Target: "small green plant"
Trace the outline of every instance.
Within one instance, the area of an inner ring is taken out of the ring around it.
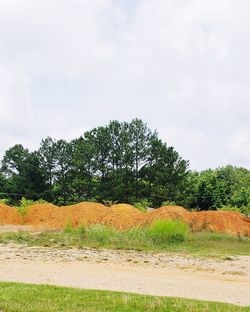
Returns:
[[[28,212],[28,208],[25,206],[19,206],[21,207],[17,207],[18,212],[21,217],[22,217],[22,222],[24,225],[25,221],[25,216],[26,216]]]
[[[6,198],[2,198],[4,199],[0,199],[0,204],[6,204],[6,205],[10,204],[10,199]]]
[[[35,202],[32,200],[27,199],[24,197],[22,197],[22,199],[20,201],[19,207],[27,207],[33,205]]]
[[[189,229],[187,225],[179,221],[167,220],[157,220],[149,227],[148,232],[149,236],[155,243],[181,242],[185,240],[189,231]]]
[[[25,216],[27,215],[28,211],[28,207],[32,205],[33,203],[34,205],[34,201],[33,200],[29,200],[24,197],[22,197],[21,201],[20,199],[20,204],[17,208],[19,214],[22,218],[22,222],[24,225],[25,221]]]
[[[227,211],[238,212],[243,214],[246,215],[250,214],[250,204],[247,206],[243,206],[239,207],[233,206],[223,206],[217,210],[221,211]]]
[[[64,232],[67,233],[72,233],[73,232],[73,228],[72,221],[70,218],[67,222],[66,227],[65,225]]]
[[[167,206],[176,206],[177,205],[176,202],[172,201],[166,201],[162,202],[162,207]]]
[[[152,206],[152,202],[148,201],[150,200],[144,199],[138,202],[134,203],[134,207],[140,210],[145,212],[148,208]]]

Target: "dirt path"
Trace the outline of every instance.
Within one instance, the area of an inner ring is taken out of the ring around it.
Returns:
[[[127,251],[118,251],[83,249],[57,249],[37,247],[26,247],[22,245],[0,245],[0,281],[10,281],[67,286],[90,289],[96,289],[133,292],[143,294],[166,296],[173,296],[232,303],[240,305],[250,306],[250,257],[236,257],[224,261],[196,258],[163,253],[154,254],[141,252]]]

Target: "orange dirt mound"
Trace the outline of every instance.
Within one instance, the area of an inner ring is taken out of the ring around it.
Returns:
[[[106,212],[107,208],[107,207],[101,204],[89,202],[83,202],[81,203],[64,207],[62,207],[63,211],[65,210],[61,224],[61,225],[65,225],[66,223],[70,221],[73,227],[74,226],[75,227],[81,225],[88,226],[93,224],[97,224],[100,216],[101,215]],[[67,218],[64,218],[66,214]]]
[[[126,204],[118,204],[106,209],[106,211],[99,218],[97,223],[103,224],[118,229],[125,229],[130,228],[137,225],[138,220],[142,218],[145,214],[134,207],[130,205]]]
[[[59,207],[52,204],[47,203],[44,203],[40,204],[35,204],[28,207],[28,212],[24,220],[25,220],[25,224],[31,225],[35,227],[50,227],[51,223],[58,218],[58,217],[60,213],[60,209]]]
[[[250,237],[250,219],[237,212],[217,211],[203,211],[201,212],[194,212],[190,215],[192,215],[190,224],[193,231],[198,231],[205,230],[224,233]]]
[[[103,212],[107,209],[104,205],[95,203],[87,202],[83,202],[78,204],[69,206],[61,207],[56,206],[52,204],[37,204],[33,205],[28,208],[28,213],[25,219],[26,223],[37,227],[64,228],[68,223],[74,227],[81,225],[88,226],[86,225],[95,224],[98,217]]]
[[[59,207],[52,204],[35,204],[27,208],[28,212],[24,219],[26,225],[30,225],[36,228],[53,229],[59,229],[64,228],[68,223],[75,227],[81,225],[88,226],[94,224],[102,224],[119,229],[126,229],[135,226],[145,226],[149,225],[154,221],[159,219],[172,220],[179,220],[190,225],[192,231],[200,231],[205,230],[250,237],[250,219],[236,212],[214,211],[190,212],[182,207],[178,206],[166,206],[144,213],[140,211],[131,205],[123,204],[114,205],[109,208],[101,204],[89,202],[83,202],[78,204],[64,207]],[[13,225],[22,224],[22,218],[18,213],[17,209],[4,204],[0,204],[0,225],[13,224]]]
[[[156,220],[162,219],[165,220],[178,220],[187,223],[189,223],[191,214],[190,212],[182,207],[178,206],[165,206],[154,210],[152,210],[146,214],[144,218],[139,222],[142,225],[149,225]]]
[[[16,208],[12,207],[9,206],[4,204],[0,204],[0,225],[11,224],[15,224],[13,225],[20,224],[21,222],[21,218]]]

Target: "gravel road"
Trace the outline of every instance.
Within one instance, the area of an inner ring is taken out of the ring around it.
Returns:
[[[131,251],[96,250],[87,248],[83,249],[63,249],[36,247],[27,247],[23,245],[9,244],[0,246],[0,280],[40,284],[47,284],[74,287],[88,289],[97,289],[117,291],[122,291],[161,296],[171,296],[232,303],[244,306],[250,306],[250,257],[246,256],[232,257],[222,261],[174,254],[158,253],[151,253]]]

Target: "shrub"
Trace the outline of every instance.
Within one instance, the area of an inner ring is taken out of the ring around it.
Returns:
[[[0,204],[6,204],[6,205],[10,204],[11,200],[7,198],[3,198],[5,199],[0,199]]]
[[[162,201],[162,206],[176,206],[177,204],[173,201],[164,201],[163,203]]]
[[[72,221],[70,218],[67,222],[66,227],[65,225],[64,232],[67,233],[72,233],[73,232],[73,228]]]
[[[20,204],[17,208],[19,214],[20,214],[22,218],[22,222],[24,225],[25,221],[25,216],[27,215],[28,211],[28,206],[32,205],[34,202],[33,200],[29,200],[24,197],[22,197],[21,201],[20,199]]]
[[[134,203],[134,207],[140,210],[140,211],[144,211],[144,213],[147,209],[148,208],[152,205],[152,202],[151,202],[146,199],[144,199],[138,202]]]
[[[250,205],[248,206],[237,207],[233,206],[224,206],[218,209],[218,210],[223,211],[232,211],[241,213],[247,215],[250,213]]]
[[[22,197],[22,199],[20,201],[19,207],[27,207],[32,205],[33,203],[34,205],[34,201],[32,200],[27,199],[24,197]]]
[[[148,234],[149,236],[154,242],[159,243],[177,242],[181,242],[185,240],[189,231],[188,226],[185,224],[179,221],[167,220],[156,220],[148,229]]]

